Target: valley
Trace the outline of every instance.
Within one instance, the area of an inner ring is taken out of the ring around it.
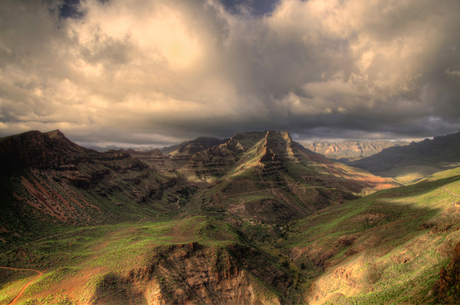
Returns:
[[[33,131],[0,139],[0,189],[2,197],[0,208],[0,304],[424,304],[439,303],[454,304],[460,299],[455,273],[460,270],[455,249],[460,240],[460,169],[456,167],[458,134],[403,146],[388,148],[370,157],[340,164],[308,149],[293,140],[288,132],[271,131],[238,133],[229,139],[198,138],[166,149],[143,152],[124,150],[100,153],[74,144],[59,131],[44,133]],[[433,148],[447,142],[442,155]],[[400,174],[403,170],[414,179],[402,179]],[[436,168],[420,174],[420,166]]]

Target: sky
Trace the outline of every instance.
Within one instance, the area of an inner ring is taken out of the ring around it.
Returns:
[[[0,137],[33,130],[47,131],[59,129],[70,139],[82,145],[132,147],[143,145],[161,147],[202,136],[227,138],[239,131],[288,130],[295,140],[316,138],[353,139],[397,139],[430,137],[460,131],[460,1],[444,0],[139,0],[1,0],[0,5]]]

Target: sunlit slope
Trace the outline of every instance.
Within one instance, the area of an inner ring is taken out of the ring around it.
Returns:
[[[460,178],[458,170],[449,172],[439,173],[426,181],[410,186],[381,191],[367,197],[324,209],[307,218],[291,224],[284,235],[285,240],[278,244],[297,264],[304,267],[301,288],[304,301],[310,304],[323,304],[328,301],[334,304],[410,304],[425,303],[434,300],[435,294],[433,290],[434,282],[439,279],[439,269],[446,264],[454,246],[460,241]]]
[[[44,275],[30,285],[19,299],[19,304],[209,304],[286,304],[287,289],[292,283],[292,279],[285,269],[277,265],[277,259],[253,247],[242,233],[227,224],[203,217],[196,217],[180,221],[153,223],[123,224],[82,228],[62,235],[31,243],[0,255],[0,265],[44,271]],[[0,304],[8,304],[18,294],[18,289],[28,280],[33,279],[33,274],[0,269],[0,275],[4,276],[0,282]]]
[[[225,211],[227,217],[242,220],[252,220],[270,223],[281,223],[306,216],[322,208],[354,199],[363,194],[399,185],[391,179],[374,176],[365,171],[334,162],[318,154],[313,153],[294,142],[287,132],[268,131],[237,134],[226,143],[207,150],[194,156],[180,171],[188,180],[209,185],[195,195],[192,205],[199,209]]]

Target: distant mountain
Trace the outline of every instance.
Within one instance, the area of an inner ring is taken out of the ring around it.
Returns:
[[[184,142],[180,144],[162,148],[161,151],[162,153],[170,155],[172,160],[182,165],[186,163],[192,156],[196,154],[214,146],[219,145],[225,143],[228,139],[221,140],[216,138],[200,137],[194,140]]]
[[[388,148],[377,154],[366,158],[348,163],[349,165],[367,170],[378,175],[392,177],[399,177],[407,182],[416,181],[435,172],[458,166],[460,162],[460,131],[450,135],[435,137],[431,140],[427,139],[417,143],[413,142],[409,145],[405,146]]]
[[[120,149],[121,152],[124,152],[137,159],[147,164],[150,168],[159,172],[164,173],[169,171],[173,171],[181,166],[172,160],[170,156],[162,153],[159,149],[155,149],[148,151],[139,151],[131,149],[126,150]]]
[[[10,232],[1,238],[7,244],[14,243],[16,239],[29,239],[36,235],[55,230],[60,227],[109,223],[116,221],[141,218],[146,213],[154,214],[175,207],[177,199],[176,192],[181,186],[176,181],[168,179],[149,169],[147,165],[125,153],[114,151],[102,153],[82,147],[70,141],[59,130],[46,133],[32,131],[0,139],[0,191],[2,198],[0,205],[0,217],[3,231]]]
[[[300,143],[306,148],[312,151],[320,154],[328,158],[344,161],[349,161],[371,156],[378,153],[384,149],[395,146],[401,146],[408,145],[410,142],[400,141],[312,141],[301,141]]]
[[[266,131],[268,132],[257,132],[239,133],[223,144],[215,146],[195,155],[179,170],[187,179],[196,183],[209,183],[208,188],[197,194],[193,202],[198,209],[227,211],[229,217],[235,217],[244,220],[262,221],[266,223],[281,223],[306,216],[322,208],[354,199],[359,194],[398,185],[391,179],[381,178],[330,160],[320,155],[303,148],[300,144],[293,142],[288,132]]]

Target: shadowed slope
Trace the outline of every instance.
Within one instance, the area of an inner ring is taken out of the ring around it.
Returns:
[[[151,170],[143,163],[121,152],[113,151],[102,153],[81,147],[70,141],[59,131],[44,133],[33,131],[0,140],[0,191],[3,197],[0,206],[1,227],[0,232],[0,247],[10,246],[14,243],[35,238],[44,234],[50,235],[69,226],[99,224],[129,219],[137,219],[173,208],[177,200],[175,191],[183,187],[178,180],[170,180]]]
[[[438,171],[440,171],[460,165],[460,132],[448,135],[436,137],[431,140],[427,139],[421,142],[416,143],[412,142],[409,146],[395,147],[388,148],[377,154],[367,158],[348,163],[349,165],[367,170],[374,174],[387,177],[394,177],[399,181],[406,183],[415,182]]]

